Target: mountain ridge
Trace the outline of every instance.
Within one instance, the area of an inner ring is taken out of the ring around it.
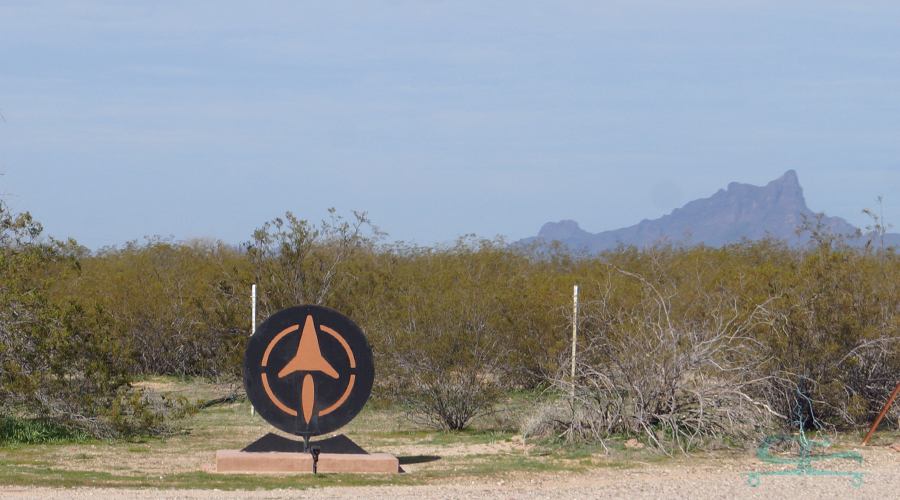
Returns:
[[[536,237],[522,239],[521,243],[528,244],[538,240],[561,242],[573,249],[600,252],[622,244],[646,247],[662,242],[683,240],[689,243],[718,247],[744,239],[757,240],[769,237],[799,245],[809,241],[796,235],[796,228],[809,218],[818,215],[807,207],[796,171],[788,170],[785,174],[763,186],[732,182],[709,197],[694,200],[657,219],[645,219],[632,226],[593,234],[581,229],[573,219],[545,223]],[[831,232],[852,239],[859,230],[841,217],[828,217],[823,215],[820,222]],[[885,245],[900,244],[900,234],[890,233],[885,236]],[[868,238],[856,238],[853,244],[864,245]]]

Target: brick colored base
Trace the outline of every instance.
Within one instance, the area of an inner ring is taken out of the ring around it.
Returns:
[[[216,473],[311,473],[313,465],[312,456],[308,453],[268,452],[260,453],[235,450],[218,450],[216,454]],[[323,473],[353,472],[358,473],[399,473],[399,467],[398,458],[386,453],[362,454],[335,454],[323,453],[319,456],[317,471]]]

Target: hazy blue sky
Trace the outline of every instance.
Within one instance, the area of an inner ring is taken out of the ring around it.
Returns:
[[[0,4],[0,170],[0,190],[15,210],[29,210],[54,238],[72,237],[91,249],[152,235],[217,238],[233,244],[248,240],[253,229],[289,210],[304,219],[321,220],[333,206],[341,213],[364,210],[391,238],[429,245],[468,233],[517,239],[535,235],[545,222],[571,218],[593,233],[659,217],[691,200],[711,195],[733,181],[762,185],[795,168],[811,209],[866,224],[860,212],[884,194],[886,219],[900,227],[900,2],[892,1],[491,1],[147,2],[6,0]]]

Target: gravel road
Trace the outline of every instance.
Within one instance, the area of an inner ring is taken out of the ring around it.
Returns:
[[[620,470],[607,468],[597,469],[588,474],[559,473],[486,482],[455,482],[417,486],[361,487],[331,487],[300,490],[238,491],[76,488],[68,489],[0,486],[0,499],[128,499],[141,500],[182,499],[199,500],[222,499],[319,499],[370,500],[383,498],[398,499],[534,499],[670,499],[679,498],[702,499],[780,499],[803,500],[848,499],[879,499],[900,497],[900,454],[885,447],[864,449],[865,463],[861,466],[845,460],[818,461],[813,467],[824,470],[841,470],[867,473],[860,487],[852,487],[849,476],[760,476],[760,485],[751,488],[742,472],[776,470],[775,466],[760,463],[753,458],[692,466],[690,460],[682,460],[677,467],[648,465],[644,467]]]

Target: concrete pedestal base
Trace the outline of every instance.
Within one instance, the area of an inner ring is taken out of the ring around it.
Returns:
[[[287,452],[248,452],[236,450],[219,450],[216,454],[216,473],[311,473],[313,468],[313,459],[309,453]],[[385,453],[363,454],[348,454],[320,453],[316,471],[323,473],[337,473],[341,472],[364,473],[399,473],[399,461],[395,456]]]

